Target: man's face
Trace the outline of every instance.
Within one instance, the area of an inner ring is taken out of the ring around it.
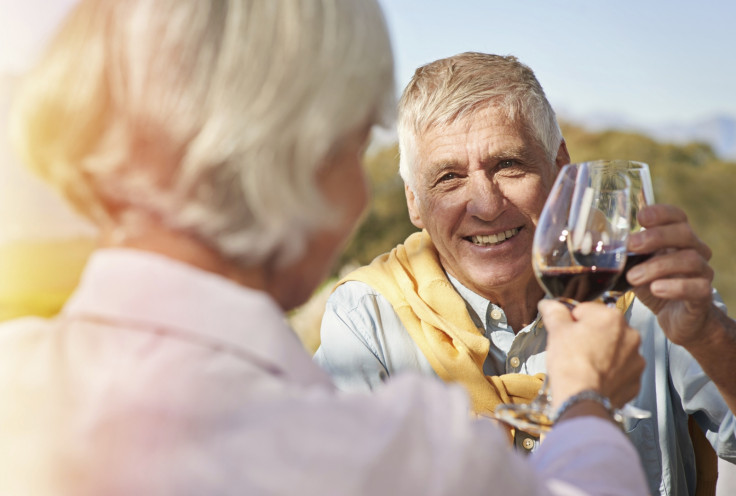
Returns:
[[[531,250],[534,233],[542,208],[561,164],[550,163],[541,147],[519,123],[512,123],[493,108],[487,108],[443,128],[433,128],[417,139],[418,157],[414,176],[415,192],[406,187],[407,201],[412,221],[417,227],[426,228],[438,250],[444,269],[473,291],[490,299],[497,299],[499,294],[525,290],[535,283],[531,261]]]

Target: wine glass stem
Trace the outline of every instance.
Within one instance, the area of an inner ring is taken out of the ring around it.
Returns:
[[[537,395],[533,400],[530,405],[534,409],[540,412],[547,414],[550,407],[551,401],[550,391],[549,384],[549,378],[548,374],[545,374],[543,382]]]

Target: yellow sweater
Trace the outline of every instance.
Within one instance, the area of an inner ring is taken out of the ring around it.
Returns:
[[[499,376],[487,376],[483,371],[483,364],[488,354],[490,343],[472,321],[464,301],[447,278],[439,262],[438,254],[427,233],[423,231],[409,236],[403,245],[399,245],[390,252],[376,258],[370,265],[359,268],[340,281],[338,285],[351,280],[364,282],[380,292],[391,304],[405,327],[439,377],[448,382],[459,382],[468,390],[474,410],[478,414],[492,413],[499,403],[527,403],[535,397],[541,386],[544,375],[507,374]]]

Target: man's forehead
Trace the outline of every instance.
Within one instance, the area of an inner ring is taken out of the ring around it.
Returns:
[[[536,142],[525,127],[516,122],[505,119],[481,114],[446,124],[437,125],[426,130],[424,134],[417,137],[417,143],[419,154],[425,163],[432,163],[461,160],[464,155],[503,156],[523,154],[527,149],[534,147]]]
[[[441,130],[448,127],[465,128],[470,129],[476,121],[486,119],[511,123],[521,120],[520,116],[516,115],[516,113],[492,100],[481,102],[476,102],[463,107],[449,108],[443,112],[436,109],[432,112],[428,112],[423,123],[418,123],[421,129],[417,130],[417,134],[425,134],[434,130]]]

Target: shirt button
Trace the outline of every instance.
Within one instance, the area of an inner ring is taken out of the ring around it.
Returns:
[[[510,358],[509,362],[511,366],[515,368],[519,366],[520,364],[520,360],[518,357],[514,356],[515,357]]]
[[[491,318],[495,320],[499,320],[501,319],[503,315],[501,311],[497,308],[494,308],[491,312],[490,314]]]
[[[522,445],[524,449],[528,450],[532,450],[535,444],[533,439],[531,438],[526,438],[522,441]]]

